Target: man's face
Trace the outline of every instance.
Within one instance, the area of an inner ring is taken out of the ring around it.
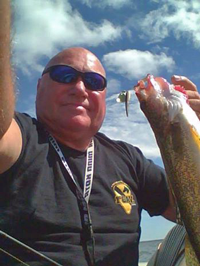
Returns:
[[[64,132],[65,137],[74,134],[85,134],[93,136],[99,129],[104,119],[106,107],[105,106],[105,102],[106,90],[102,91],[94,91],[87,89],[87,87],[80,76],[77,81],[67,84],[59,83],[50,79],[49,73],[45,73],[39,81],[37,95],[36,107],[38,119],[49,129],[51,133],[58,132]],[[65,64],[70,66],[81,72],[96,72],[104,76],[105,74],[103,67],[96,57],[88,51],[80,48],[65,50],[56,57],[51,60],[47,67],[59,64]]]

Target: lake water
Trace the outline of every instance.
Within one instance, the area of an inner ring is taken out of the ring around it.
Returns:
[[[144,241],[140,242],[139,249],[139,261],[141,266],[146,265],[146,264],[150,259],[157,249],[159,244],[163,241],[161,240],[152,240],[150,241]]]

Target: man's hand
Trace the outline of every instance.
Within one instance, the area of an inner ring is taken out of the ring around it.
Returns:
[[[177,76],[175,75],[171,77],[171,82],[175,85],[179,85],[183,87],[184,87],[188,96],[189,103],[191,107],[196,113],[200,120],[200,94],[199,94],[196,86],[192,81],[187,78],[183,76]]]

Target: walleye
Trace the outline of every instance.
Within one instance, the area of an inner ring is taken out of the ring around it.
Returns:
[[[155,78],[151,75],[147,75],[145,79],[139,81],[135,88],[136,95],[139,100],[141,108],[148,120],[152,128],[156,138],[157,143],[159,147],[167,175],[179,208],[182,220],[185,226],[189,240],[187,242],[187,246],[185,250],[186,266],[200,266],[200,122],[194,111],[190,107],[188,103],[186,94],[181,86],[177,86],[170,84],[163,78]]]

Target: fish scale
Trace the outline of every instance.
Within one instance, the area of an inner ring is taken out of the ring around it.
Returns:
[[[150,74],[143,80],[141,80],[135,88],[135,92],[140,102],[140,106],[148,120],[152,128],[161,153],[166,172],[180,211],[181,217],[187,232],[185,253],[187,266],[200,266],[200,123],[194,111],[189,106],[183,88],[178,88],[179,91],[176,90],[176,86],[171,85],[165,80],[161,78],[155,78]]]

